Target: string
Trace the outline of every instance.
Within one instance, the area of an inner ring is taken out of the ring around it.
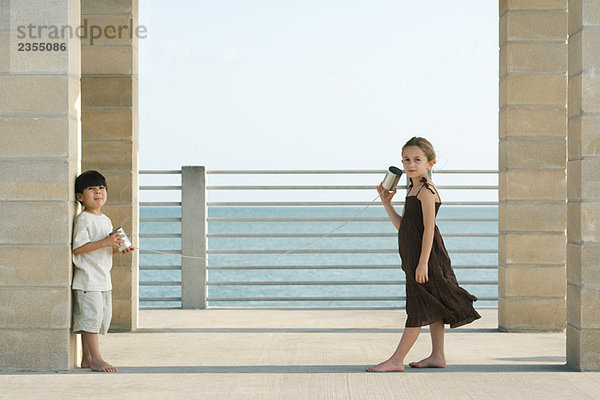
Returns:
[[[217,258],[213,258],[209,259],[206,257],[192,256],[177,254],[171,252],[167,252],[149,249],[141,248],[138,250],[142,250],[157,254],[176,255],[182,257],[182,258],[212,261],[235,261],[239,262],[260,260],[269,258],[278,257],[295,252],[296,251],[309,246],[329,236],[342,228],[357,218],[369,208],[380,197],[379,193],[370,203],[355,215],[333,230],[319,237],[296,248],[280,253],[264,256],[248,258],[227,259]]]

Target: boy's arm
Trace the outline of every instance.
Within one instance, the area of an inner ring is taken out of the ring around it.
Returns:
[[[96,241],[87,243],[73,250],[74,255],[78,255],[88,253],[105,247],[109,247],[118,248],[119,246],[119,239],[122,238],[122,235],[113,234],[107,236],[103,239]]]

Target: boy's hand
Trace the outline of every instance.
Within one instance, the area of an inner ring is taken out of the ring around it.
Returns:
[[[105,247],[108,247],[117,248],[121,246],[123,235],[115,232],[116,233],[110,234],[104,239],[103,240]]]
[[[135,249],[135,247],[133,246],[130,247],[120,252],[122,254],[126,254],[134,251]],[[132,236],[128,236],[128,237],[130,241],[131,242],[132,242],[131,237]]]

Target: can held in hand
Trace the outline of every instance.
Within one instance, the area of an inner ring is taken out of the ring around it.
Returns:
[[[391,192],[395,190],[403,172],[398,168],[394,166],[390,166],[387,173],[384,178],[382,182],[382,187],[386,190]]]
[[[119,248],[117,249],[121,252],[122,252],[132,247],[132,244],[127,235],[122,227],[120,227],[110,233],[110,235],[115,234],[119,234],[124,236],[119,240],[123,240]]]

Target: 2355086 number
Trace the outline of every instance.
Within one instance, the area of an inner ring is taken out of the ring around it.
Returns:
[[[66,51],[67,48],[66,43],[47,43],[41,42],[43,43],[18,43],[18,51],[38,51],[42,52],[47,51]]]

